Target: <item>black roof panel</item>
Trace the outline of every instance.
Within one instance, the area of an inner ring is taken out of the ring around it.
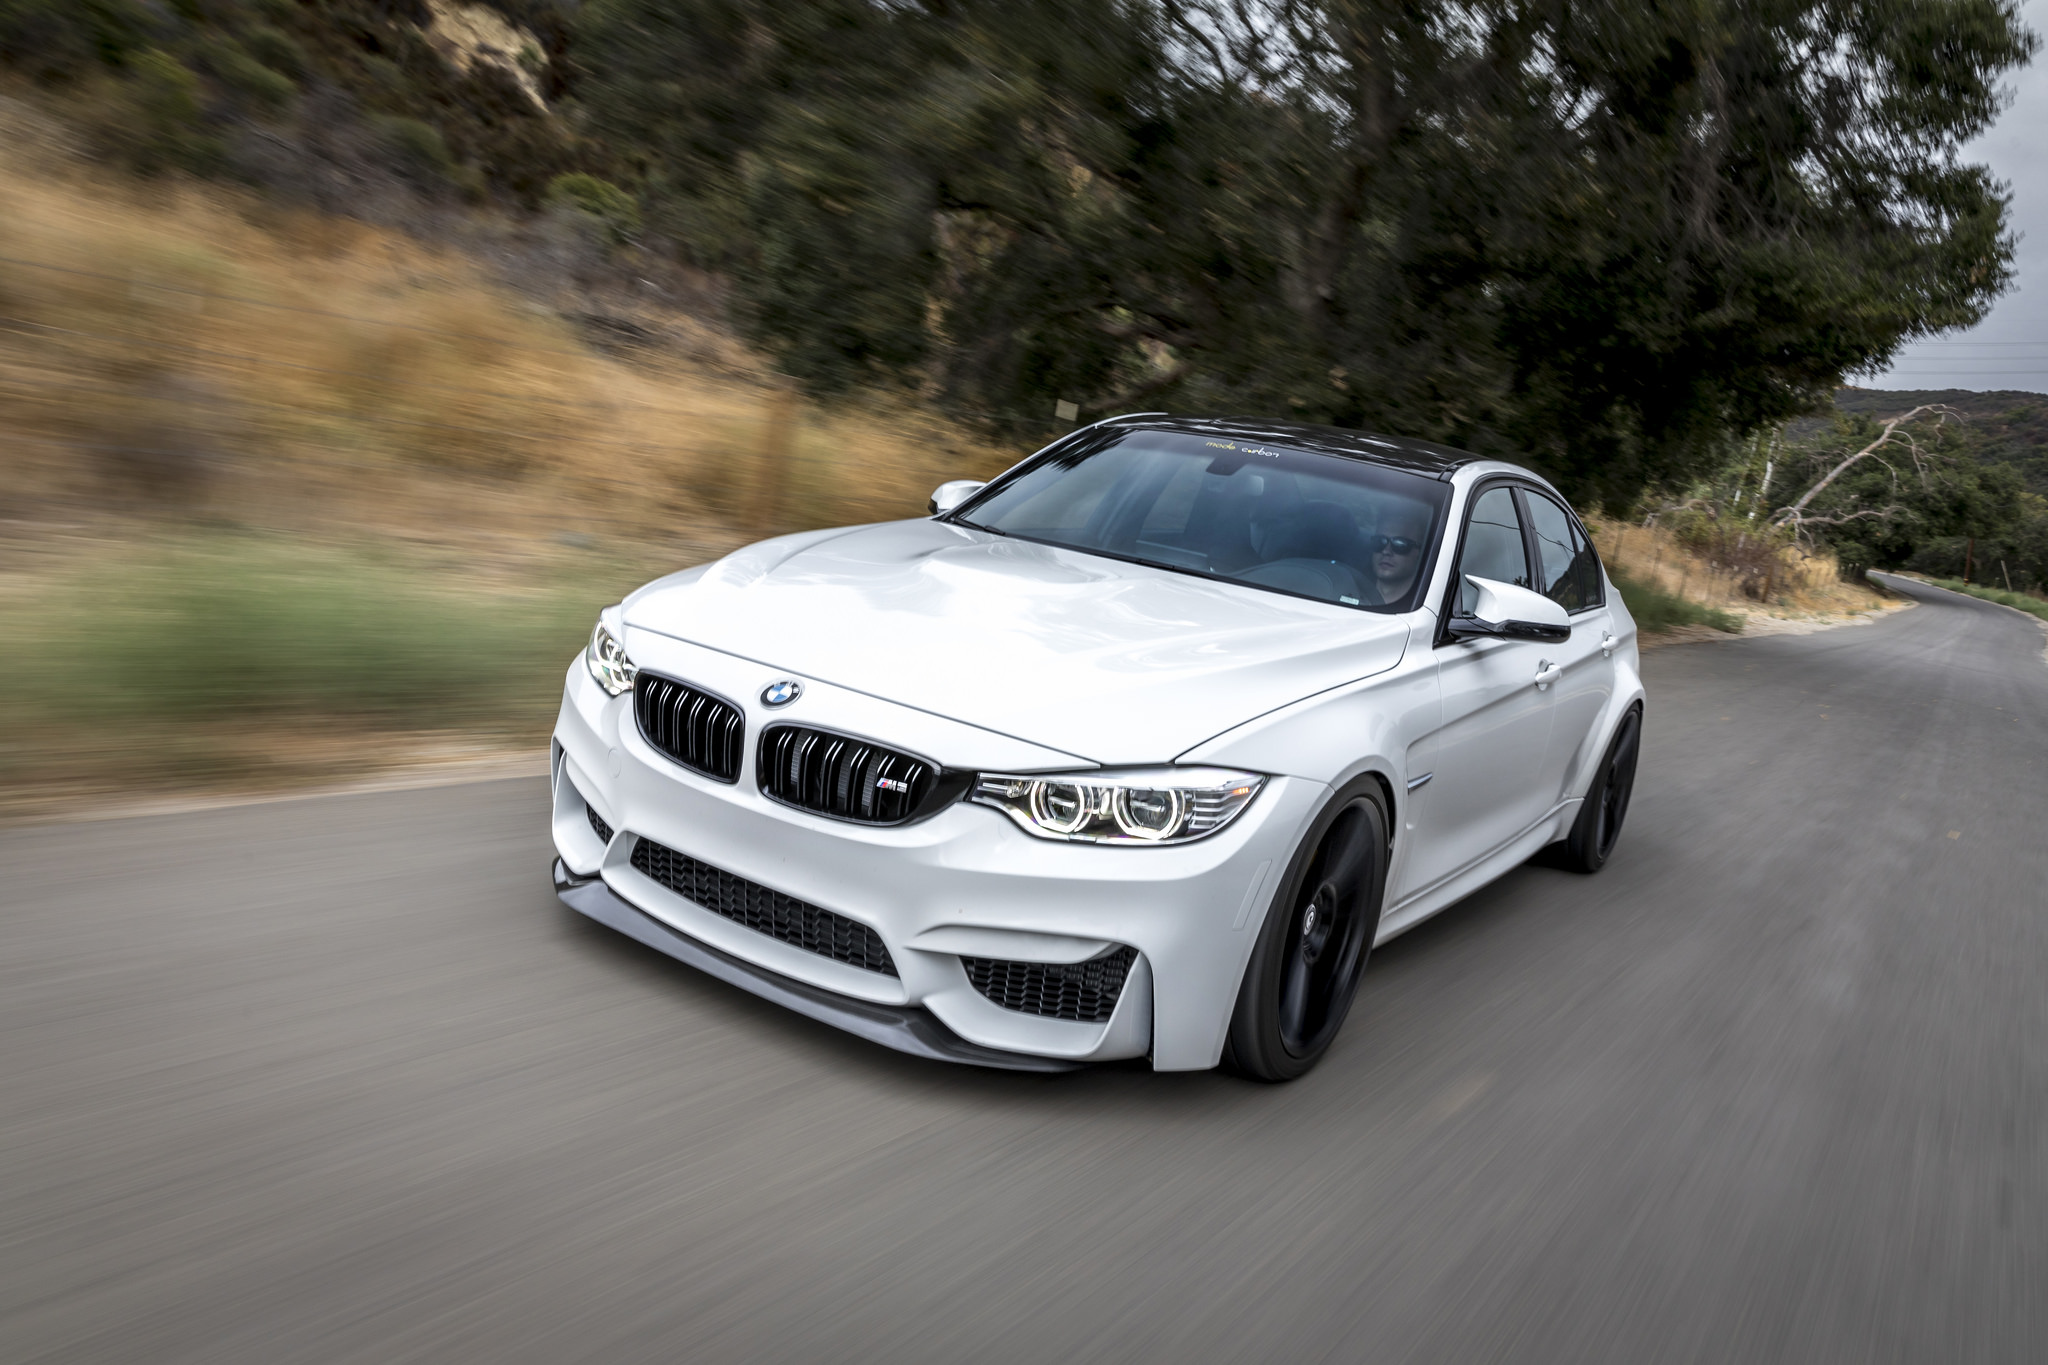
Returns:
[[[1164,414],[1135,414],[1107,419],[1097,426],[1120,426],[1199,435],[1221,435],[1284,445],[1297,449],[1374,462],[1447,479],[1460,467],[1492,458],[1449,447],[1408,438],[1326,426],[1249,417],[1187,417]]]

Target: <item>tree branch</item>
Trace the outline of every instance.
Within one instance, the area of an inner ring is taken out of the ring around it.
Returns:
[[[1927,413],[1936,413],[1941,420],[1961,416],[1953,408],[1938,404],[1924,404],[1885,422],[1879,436],[1866,446],[1843,459],[1796,501],[1774,516],[1778,525],[1796,525],[1823,519],[1806,517],[1805,509],[1817,495],[1823,491],[1848,469],[1892,441],[1899,427]],[[1914,445],[1909,432],[1900,438]]]

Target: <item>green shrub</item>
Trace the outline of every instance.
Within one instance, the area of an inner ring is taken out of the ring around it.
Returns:
[[[115,64],[143,45],[151,24],[148,12],[137,0],[0,0],[0,65],[23,71],[40,81],[75,76],[99,64]]]
[[[1742,618],[1734,614],[1698,604],[1668,592],[1653,584],[1635,579],[1610,565],[1609,573],[1625,604],[1641,631],[1654,634],[1666,632],[1677,626],[1703,625],[1734,634],[1742,629]]]
[[[159,49],[153,49],[137,56],[131,64],[133,89],[138,109],[155,125],[166,128],[195,126],[200,118],[200,85],[197,77],[173,56]]]
[[[297,86],[290,77],[265,65],[232,39],[216,37],[204,41],[201,50],[205,64],[224,85],[266,110],[277,111],[288,105],[297,92]]]
[[[415,182],[432,187],[440,187],[453,183],[458,173],[457,163],[439,129],[419,119],[390,116],[374,116],[371,123],[380,143],[395,169]]]
[[[128,63],[130,79],[108,88],[95,113],[96,134],[109,150],[141,172],[151,174],[178,168],[207,175],[219,169],[225,157],[219,140],[208,132],[202,121],[201,88],[198,77],[169,53],[153,48],[133,56]]]
[[[309,69],[307,54],[297,41],[277,28],[266,25],[254,25],[243,34],[243,45],[249,54],[266,67],[301,81]]]
[[[215,538],[168,545],[86,573],[7,622],[9,637],[21,643],[0,662],[0,703],[15,713],[26,707],[58,721],[118,715],[135,725],[282,715],[358,718],[402,728],[500,728],[542,721],[559,689],[561,673],[588,631],[592,605],[569,594],[539,596],[462,592],[372,556],[252,538]]]
[[[638,236],[641,226],[641,217],[637,201],[621,187],[592,175],[580,173],[555,176],[548,184],[547,201],[550,206],[587,214],[599,221],[611,242],[624,243]]]
[[[2024,611],[2048,621],[2048,600],[2017,592],[1965,583],[1958,579],[1937,579],[1929,579],[1937,586]]]

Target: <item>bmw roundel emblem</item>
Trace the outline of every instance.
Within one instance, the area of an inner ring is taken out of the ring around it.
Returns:
[[[761,700],[764,705],[771,708],[777,708],[790,704],[799,698],[803,690],[800,682],[785,679],[774,682],[765,687],[760,695]]]

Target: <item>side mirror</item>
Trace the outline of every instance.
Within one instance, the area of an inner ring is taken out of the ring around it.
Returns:
[[[1565,608],[1548,598],[1529,589],[1467,574],[1464,579],[1476,588],[1478,595],[1471,617],[1453,617],[1448,624],[1448,633],[1455,638],[1501,638],[1562,643],[1572,635],[1569,615]]]
[[[932,515],[942,515],[956,508],[985,486],[985,481],[957,480],[943,483],[934,491],[929,501],[929,508]]]

